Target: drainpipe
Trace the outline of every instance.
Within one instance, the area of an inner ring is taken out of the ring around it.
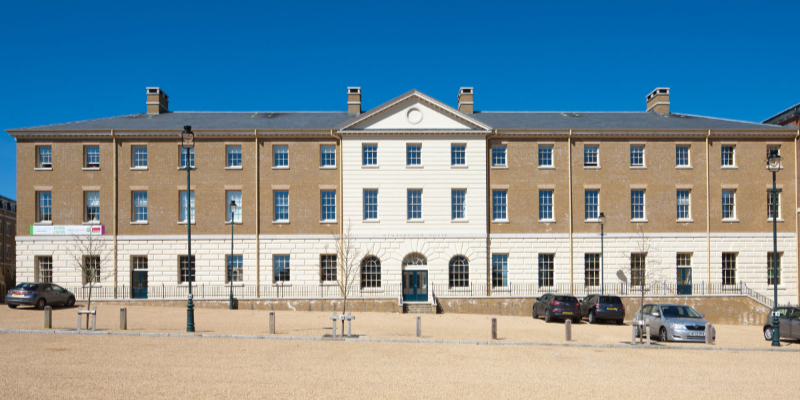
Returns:
[[[485,151],[486,157],[486,214],[486,231],[487,235],[486,240],[487,283],[487,290],[486,295],[490,297],[492,292],[491,269],[491,259],[492,255],[491,250],[491,198],[491,182],[490,178],[491,162],[491,140],[499,134],[496,128],[486,139],[486,147]]]
[[[339,141],[337,167],[339,171],[339,188],[337,191],[337,195],[339,198],[339,230],[340,238],[339,236],[340,245],[339,249],[344,249],[343,236],[344,231],[343,204],[343,141],[341,136],[335,134],[333,129],[331,129],[330,134]],[[338,261],[342,263],[342,260]]]
[[[260,220],[260,157],[259,144],[257,134],[257,129],[254,129],[255,152],[256,166],[255,170],[256,170],[255,176],[256,184],[256,238],[256,298],[260,298]]]
[[[800,135],[800,129],[795,136],[794,145],[794,158],[793,160],[795,176],[794,184],[795,188],[795,205],[797,205],[800,200],[798,197],[798,189],[797,185],[798,181],[798,168],[797,164],[798,158],[798,153],[797,149],[798,143],[798,138]],[[797,217],[797,213],[795,213],[795,230],[796,248],[798,247],[798,243],[800,243],[800,238],[798,235],[800,232],[799,226],[800,222]],[[796,282],[800,282],[800,268],[798,268],[797,275],[797,279],[798,278]],[[800,288],[798,288],[797,293],[798,298],[797,299],[799,305],[800,303]],[[795,106],[794,113],[800,117],[800,113]],[[800,125],[800,118],[798,121]]]
[[[113,175],[113,255],[114,287],[113,296],[115,300],[118,296],[117,289],[118,281],[117,241],[118,217],[118,162],[117,141],[113,130],[110,131],[112,139],[113,153],[112,151],[114,168]]]
[[[573,272],[573,215],[573,208],[572,199],[573,195],[572,178],[572,147],[571,143],[572,129],[570,129],[568,136],[568,174],[569,196],[568,195],[569,203],[569,250],[570,290],[571,295],[573,292],[573,285],[574,281]]]
[[[707,199],[706,203],[707,235],[707,276],[706,287],[709,287],[711,280],[711,263],[710,240],[710,201],[711,193],[710,195],[709,168],[710,161],[709,156],[709,143],[711,131],[709,129],[706,138],[706,181]]]

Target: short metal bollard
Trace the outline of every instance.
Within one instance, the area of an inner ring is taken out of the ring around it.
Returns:
[[[52,309],[49,305],[44,308],[44,328],[47,329],[52,329]]]
[[[497,322],[496,318],[492,318],[491,323],[491,336],[492,340],[497,340]]]
[[[77,325],[77,330],[81,332],[81,325],[82,315],[87,315],[87,322],[90,314],[91,316],[92,314],[92,330],[96,330],[96,306],[91,310],[83,311],[82,306],[79,306],[78,312]]]
[[[647,343],[647,345],[651,345],[650,328],[649,324],[645,329],[646,334],[645,332]]]
[[[637,330],[636,321],[633,322],[631,326],[632,326],[632,332],[631,345],[635,345],[636,343],[636,336]]]
[[[92,330],[95,331],[96,329],[96,306],[94,306],[92,312]]]
[[[709,345],[713,345],[714,344],[713,333],[713,328],[712,324],[707,322],[705,326],[705,344]]]
[[[269,314],[269,333],[271,334],[275,334],[275,315],[274,311],[270,311]]]
[[[572,321],[570,320],[566,320],[565,323],[565,338],[568,343],[572,340]]]
[[[351,313],[352,312],[348,312],[347,321],[347,336],[350,337],[351,337],[351,323],[354,318]]]
[[[417,337],[421,337],[421,316],[417,315],[416,318],[416,335]]]
[[[127,330],[127,311],[125,307],[121,307],[123,308],[120,308],[120,330]]]
[[[81,331],[81,326],[82,318],[81,316],[83,312],[82,309],[84,308],[81,306],[78,307],[77,326],[77,330],[80,331]]]
[[[333,316],[329,317],[332,321],[332,336],[335,337],[337,336],[337,325],[338,317],[335,311],[334,310]]]

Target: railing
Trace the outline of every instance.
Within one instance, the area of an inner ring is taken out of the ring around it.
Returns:
[[[582,284],[558,284],[550,286],[540,286],[532,284],[512,284],[502,287],[489,287],[485,284],[471,284],[466,287],[452,287],[446,284],[431,284],[429,290],[435,301],[444,298],[487,297],[538,297],[547,293],[570,293],[578,297],[601,293],[600,286],[586,286]],[[254,285],[233,286],[233,294],[235,298],[287,299],[300,298],[339,299],[343,296],[340,289],[337,285],[262,285],[258,287]],[[749,288],[742,282],[734,285],[711,284],[701,283],[691,285],[691,290],[688,294],[688,285],[666,284],[645,285],[644,291],[646,296],[693,296],[716,295],[744,295],[772,309],[773,302],[770,298]],[[358,285],[351,286],[348,292],[348,298],[402,298],[402,285],[384,285],[379,288],[362,288]],[[188,286],[169,286],[164,285],[147,287],[147,299],[160,299],[167,300],[186,299],[188,294]],[[193,286],[193,298],[198,299],[227,299],[230,295],[230,286],[201,284]],[[134,291],[130,286],[118,286],[114,296],[114,287],[101,286],[92,288],[92,299],[133,299]],[[602,293],[610,295],[627,296],[641,296],[642,287],[621,284],[604,284]],[[89,293],[89,287],[67,287],[75,296],[77,300],[87,300]]]

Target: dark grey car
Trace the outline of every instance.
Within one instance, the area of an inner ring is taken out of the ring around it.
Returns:
[[[780,330],[780,338],[791,338],[800,339],[800,307],[779,307],[777,310],[779,314]],[[767,322],[764,326],[763,330],[765,340],[769,341],[772,340],[773,334],[773,329],[771,311]]]
[[[21,283],[9,290],[5,300],[8,306],[13,309],[20,305],[28,305],[33,306],[39,309],[43,309],[47,305],[53,306],[58,305],[70,307],[74,305],[75,299],[74,294],[57,285],[49,283]]]
[[[564,320],[571,319],[575,324],[580,323],[581,317],[580,305],[578,301],[574,296],[566,294],[555,294],[549,293],[540,297],[534,304],[532,308],[532,315],[535,320],[540,316],[544,317],[545,322],[550,322],[556,319]]]

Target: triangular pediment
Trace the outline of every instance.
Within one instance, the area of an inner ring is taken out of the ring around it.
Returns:
[[[412,131],[423,131],[486,132],[491,131],[491,127],[455,109],[416,90],[407,93],[385,103],[337,128],[340,132],[393,131],[401,132]]]

